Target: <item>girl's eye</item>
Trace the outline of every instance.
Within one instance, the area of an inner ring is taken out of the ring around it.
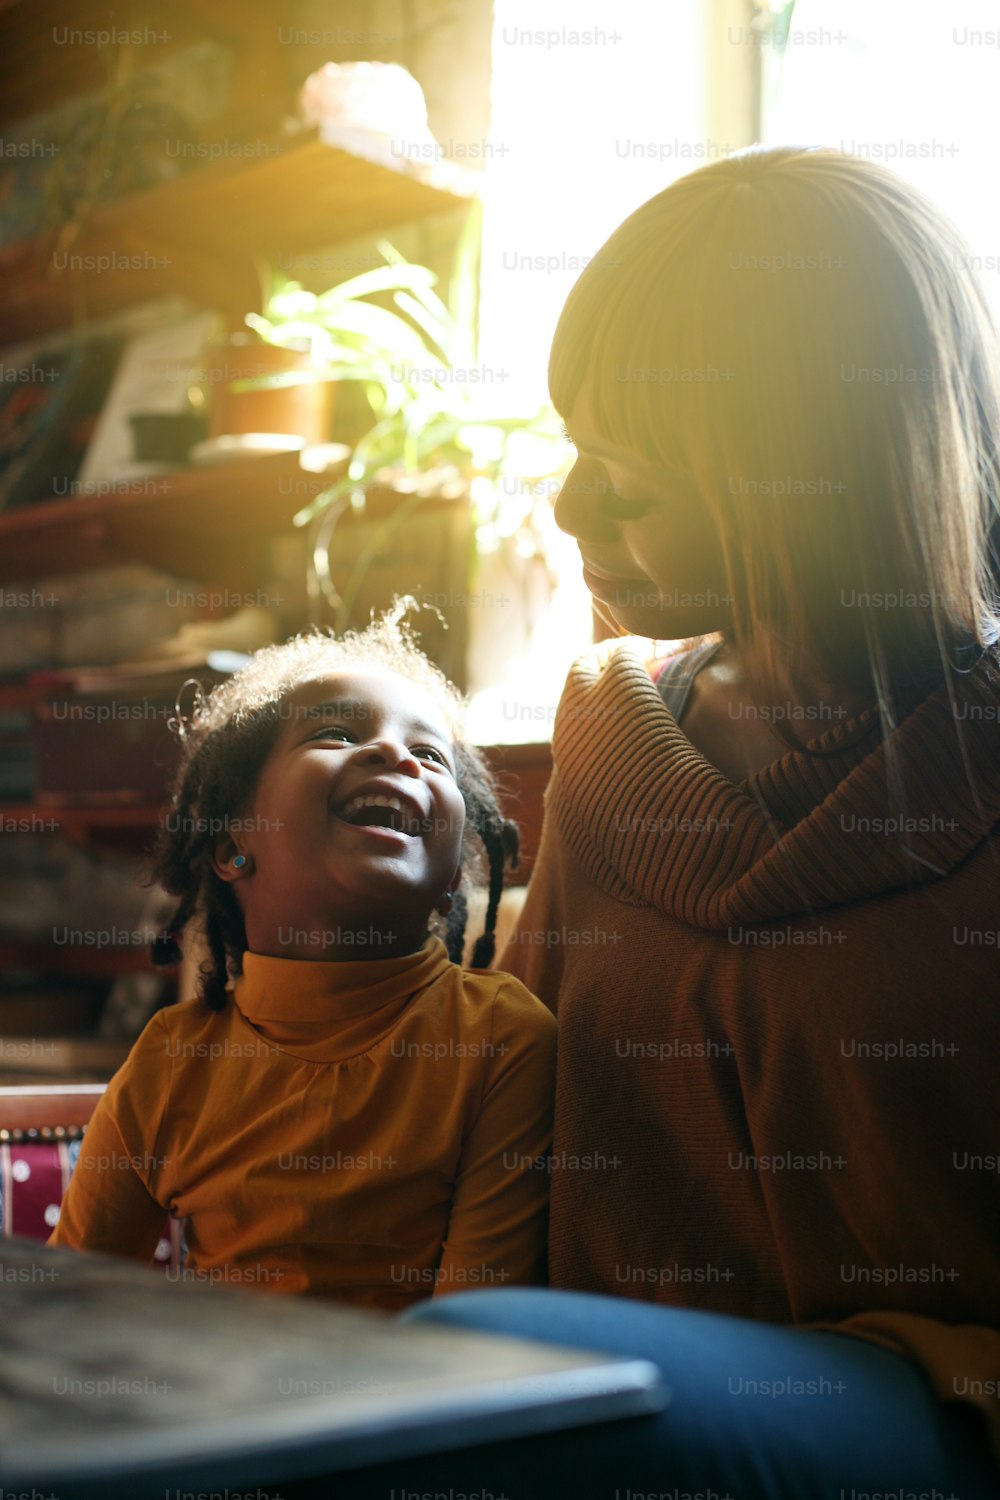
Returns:
[[[326,725],[309,737],[312,739],[329,739],[338,738],[344,742],[351,742],[352,737],[346,730],[339,726],[335,725]]]
[[[442,752],[433,747],[427,746],[415,746],[411,748],[414,754],[419,758],[429,758],[448,769],[448,763],[447,759]]]

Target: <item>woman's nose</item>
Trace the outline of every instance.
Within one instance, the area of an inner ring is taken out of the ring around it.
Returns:
[[[618,527],[602,511],[602,501],[610,487],[599,466],[579,458],[568,475],[556,499],[553,515],[560,529],[582,542],[605,544],[619,541]]]

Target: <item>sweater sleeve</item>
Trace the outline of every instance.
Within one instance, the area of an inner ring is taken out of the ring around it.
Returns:
[[[97,1104],[83,1137],[80,1152],[61,1206],[58,1221],[46,1244],[83,1251],[105,1252],[149,1262],[162,1235],[167,1209],[156,1197],[155,1182],[164,1163],[156,1157],[156,1140],[167,1100],[172,1062],[166,1048],[167,1036],[161,1011],[153,1016]]]
[[[549,1183],[548,1156],[551,1146],[555,1081],[556,1025],[554,1017],[518,983],[505,977],[494,999],[490,1057],[492,1061],[479,1110],[464,1143],[457,1174],[448,1229],[436,1277],[435,1297],[466,1289],[545,1283]]]

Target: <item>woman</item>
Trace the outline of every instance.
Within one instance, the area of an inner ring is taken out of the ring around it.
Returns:
[[[660,1363],[674,1396],[664,1416],[442,1460],[434,1472],[534,1496],[562,1480],[579,1495],[674,1489],[759,1496],[929,1491],[979,1497],[995,1493],[1000,1435],[1000,1287],[996,1112],[991,1085],[997,1004],[1000,628],[993,549],[1000,405],[996,336],[957,234],[915,190],[886,170],[830,150],[755,149],[679,179],[619,227],[573,288],[554,336],[549,387],[580,455],[556,506],[558,523],[578,540],[591,593],[621,632],[698,642],[656,677],[627,643],[599,650],[573,667],[559,708],[542,846],[520,925],[499,961],[558,1012],[559,1052],[548,1291],[467,1294],[425,1314],[439,1321],[645,1356]]]

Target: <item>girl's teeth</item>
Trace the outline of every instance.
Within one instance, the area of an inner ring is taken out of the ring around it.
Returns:
[[[364,807],[371,806],[383,806],[398,811],[402,811],[402,805],[398,799],[381,795],[372,795],[353,799],[345,809],[345,815],[349,816]]]

